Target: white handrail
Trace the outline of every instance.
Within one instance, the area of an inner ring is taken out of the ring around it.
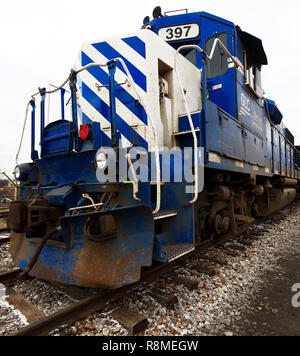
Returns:
[[[161,204],[161,171],[160,167],[159,150],[158,144],[157,131],[153,120],[147,108],[147,104],[146,106],[143,101],[141,96],[138,93],[136,89],[135,84],[131,75],[125,63],[122,58],[115,58],[114,60],[120,62],[124,68],[129,79],[129,81],[133,88],[138,98],[140,103],[144,108],[151,125],[155,143],[155,148],[154,146],[155,151],[156,169],[156,179],[157,191],[156,208],[153,212],[153,215],[157,214],[160,210]]]
[[[76,74],[82,73],[81,72],[86,70],[92,67],[98,66],[99,67],[105,67],[107,66],[107,62],[106,64],[92,63],[91,63],[75,71]]]
[[[186,111],[187,113],[188,119],[192,133],[193,137],[194,145],[194,155],[195,177],[195,187],[194,198],[189,202],[192,204],[196,202],[198,198],[199,193],[198,192],[199,184],[198,180],[199,176],[198,167],[198,142],[197,137],[191,115],[186,97],[186,93],[184,91],[182,83],[177,68],[177,59],[178,55],[182,50],[187,49],[194,49],[198,50],[201,54],[205,53],[203,49],[196,45],[183,45],[176,50],[175,57],[175,63],[174,68],[179,84],[181,93],[183,97]],[[213,46],[209,55],[206,54],[206,58],[210,60],[212,59],[218,42],[227,54],[234,62],[238,66],[243,68],[235,57],[231,55],[231,54],[226,47],[219,38],[216,38],[213,44]]]
[[[18,160],[22,145],[24,137],[25,130],[27,121],[29,106],[30,106],[30,103],[28,102],[26,107],[25,116],[22,132],[20,141],[18,150],[16,156],[16,167],[18,164]]]
[[[239,63],[238,59],[231,54],[227,48],[222,42],[219,38],[216,38],[214,42],[209,56],[206,54],[207,59],[211,60],[213,57],[217,44],[219,43],[223,49],[224,49],[227,54],[234,62],[237,67],[241,67],[244,71],[244,67]],[[205,52],[199,47],[200,48],[202,52],[201,53]]]
[[[130,154],[127,154],[126,157],[128,161],[131,173],[132,173],[133,181],[124,182],[122,183],[128,184],[132,184],[133,186],[133,195],[134,199],[140,202],[142,201],[141,199],[137,197],[138,189],[138,182],[135,170],[134,169]]]
[[[178,48],[175,54],[175,59],[174,68],[178,81],[181,93],[183,97],[185,106],[185,110],[186,110],[190,127],[192,132],[194,145],[194,155],[195,177],[195,185],[194,198],[190,201],[190,205],[196,202],[198,198],[198,191],[199,185],[198,178],[199,180],[198,163],[198,142],[197,137],[191,115],[186,97],[186,94],[183,87],[180,76],[177,69],[177,61],[178,55],[182,50],[187,49],[194,49],[198,50],[201,54],[205,52],[198,46],[194,45],[185,45]]]
[[[210,60],[212,60],[214,53],[216,49],[217,44],[219,43],[223,49],[224,49],[227,54],[234,62],[236,66],[242,68],[240,69],[244,69],[244,66],[239,62],[237,58],[232,55],[227,48],[219,38],[216,38],[214,41],[210,54],[205,54],[207,59]],[[194,49],[198,50],[201,54],[204,54],[205,53],[203,49],[200,47],[196,45],[184,45],[177,49],[177,52],[179,52],[185,49]]]

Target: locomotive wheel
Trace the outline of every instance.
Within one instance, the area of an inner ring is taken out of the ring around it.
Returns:
[[[214,230],[217,235],[221,235],[223,231],[223,224],[222,226],[223,221],[222,217],[220,215],[216,215],[215,219],[214,220]]]

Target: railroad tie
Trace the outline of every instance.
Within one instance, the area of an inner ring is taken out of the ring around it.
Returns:
[[[248,235],[249,236],[245,236],[244,239],[248,241],[254,242],[258,240],[259,239],[258,236],[254,236]]]
[[[231,245],[227,245],[226,247],[230,249],[243,252],[246,251],[246,247],[244,246],[238,245],[234,245],[235,244]]]
[[[15,291],[11,288],[6,288],[6,292],[8,296],[6,300],[9,304],[14,306],[14,308],[20,311],[22,315],[24,315],[29,323],[33,323],[42,319],[45,318],[45,314],[36,307],[31,303],[26,300],[23,296]]]
[[[246,246],[251,247],[253,245],[253,241],[244,239],[242,239],[238,242]]]
[[[221,251],[224,252],[222,253],[229,255],[227,256],[238,257],[239,255],[239,253],[237,251],[229,250],[226,249],[226,250]]]
[[[184,277],[174,276],[172,276],[172,280],[177,283],[180,284],[184,285],[186,287],[190,290],[194,290],[198,288],[198,282],[195,280]]]
[[[147,328],[148,324],[148,319],[141,315],[136,312],[133,312],[127,309],[120,307],[112,312],[112,317],[127,330],[130,336],[132,336],[137,334],[143,331]]]
[[[213,277],[211,276],[215,276],[217,272],[216,272],[215,268],[212,267],[207,265],[208,264],[202,263],[198,263],[200,264],[197,264],[195,268],[198,272],[203,273],[207,275]]]
[[[174,305],[178,303],[178,300],[176,295],[163,292],[159,291],[154,291],[147,293],[160,304],[165,307],[170,309],[174,307]]]
[[[220,265],[223,266],[227,265],[228,262],[227,259],[224,258],[220,256],[216,255],[207,255],[209,256],[204,256],[204,258],[210,262],[212,262]]]

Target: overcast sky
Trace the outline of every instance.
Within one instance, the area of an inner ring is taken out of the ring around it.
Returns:
[[[139,30],[146,15],[152,16],[152,9],[159,4],[164,11],[177,9],[188,8],[189,12],[206,11],[232,21],[244,30],[262,39],[270,65],[263,67],[262,80],[266,96],[275,100],[284,115],[285,124],[296,137],[296,143],[300,145],[300,116],[299,112],[300,94],[300,57],[300,31],[299,20],[300,4],[299,0],[254,0],[250,2],[238,0],[216,0],[212,1],[180,0],[131,0],[127,1],[117,0],[110,1],[90,0],[53,0],[49,1],[31,0],[15,0],[10,2],[1,0],[0,11],[0,32],[1,36],[0,57],[1,80],[0,85],[0,118],[1,122],[0,137],[0,169],[11,173],[15,165],[15,157],[20,139],[26,106],[31,94],[35,93],[38,87],[45,87],[50,82],[58,85],[68,76],[82,42],[91,39],[120,34],[120,36]],[[20,162],[30,161],[30,153],[29,125],[28,124]],[[52,116],[52,121],[58,119]]]

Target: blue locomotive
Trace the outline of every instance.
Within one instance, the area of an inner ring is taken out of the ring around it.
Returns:
[[[235,234],[258,217],[269,215],[287,205],[295,199],[300,176],[300,153],[294,145],[294,137],[282,122],[282,115],[275,102],[264,97],[261,80],[262,66],[267,65],[267,59],[261,40],[237,27],[233,23],[205,12],[189,13],[185,10],[163,14],[158,6],[153,13],[153,20],[146,16],[142,29],[134,34],[84,43],[69,77],[70,91],[71,120],[66,119],[64,97],[68,91],[61,86],[61,119],[46,124],[45,99],[50,94],[43,88],[31,101],[31,162],[16,166],[15,175],[20,184],[19,198],[10,207],[9,226],[11,233],[10,252],[15,262],[25,271],[38,278],[73,285],[114,289],[139,281],[142,267],[152,266],[153,261],[168,263],[189,253],[199,246],[229,233]],[[37,104],[39,108],[40,150],[36,148],[36,122]]]

